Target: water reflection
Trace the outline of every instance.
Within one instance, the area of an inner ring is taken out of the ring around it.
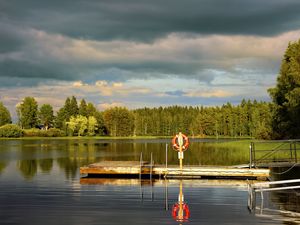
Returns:
[[[246,204],[241,198],[237,197],[239,190],[246,193],[247,181],[225,180],[153,180],[152,183],[148,180],[130,179],[82,178],[80,180],[81,185],[101,185],[108,186],[112,189],[117,186],[122,187],[132,186],[136,196],[131,198],[140,198],[141,202],[148,201],[147,206],[151,199],[151,204],[156,205],[155,200],[160,204],[164,204],[168,221],[166,224],[170,224],[173,219],[179,224],[188,222],[198,224],[201,220],[205,224],[295,224],[299,224],[300,220],[300,197],[297,192],[274,192],[264,195],[263,202],[258,198],[253,212],[247,216]],[[157,197],[154,199],[154,190],[159,191],[158,187],[164,187],[160,193],[156,193]],[[155,218],[162,213],[156,212],[158,214],[151,214],[151,217]],[[188,199],[185,199],[185,186],[187,186],[187,195]],[[220,221],[218,223],[208,222],[209,221]],[[246,201],[247,194],[243,195]],[[159,195],[164,196],[163,201]],[[138,186],[140,190],[140,194],[138,194]],[[159,207],[163,212],[163,207]],[[228,192],[232,194],[227,196]],[[171,202],[171,208],[168,207]],[[251,215],[257,218],[255,220]],[[224,222],[220,223],[223,218]]]
[[[19,140],[0,140],[1,149],[0,154],[0,173],[4,172],[7,164],[12,161],[16,161],[17,167],[26,179],[34,177],[39,172],[38,168],[44,173],[50,173],[56,165],[64,172],[67,179],[73,179],[78,173],[79,167],[85,165],[101,161],[138,161],[141,151],[145,159],[149,159],[153,153],[153,161],[157,164],[165,164],[165,152],[166,146],[170,141],[170,139],[138,140],[117,140],[77,139],[65,140],[51,139],[31,140],[21,139]],[[185,152],[185,165],[229,165],[247,163],[248,159],[248,149],[240,150],[229,149],[221,146],[215,147],[210,143],[203,142],[203,139],[194,139],[191,143],[189,151]],[[169,146],[168,153],[168,164],[178,164],[177,152],[173,151]],[[37,163],[39,167],[36,167]]]
[[[5,167],[6,169],[7,164],[3,162],[0,162],[0,174],[1,174],[3,170],[4,172]]]
[[[25,179],[31,179],[37,174],[38,162],[37,160],[19,160],[17,166],[18,168]]]
[[[154,187],[164,186],[164,198],[165,210],[169,212],[170,219],[172,219],[176,221],[180,224],[187,222],[189,222],[190,216],[190,209],[187,203],[184,198],[184,194],[183,187],[184,181],[182,180],[179,181],[175,180],[169,181],[171,180],[149,179],[136,179],[114,178],[97,178],[83,177],[79,179],[81,185],[101,185],[106,186],[119,187],[132,186],[139,187],[139,197],[141,202],[148,201],[150,200],[151,202],[155,201],[154,192]],[[173,199],[174,193],[172,193],[171,200],[169,194],[169,184],[171,181],[171,188],[174,189],[174,185],[176,187],[177,191],[176,191],[178,198]],[[169,202],[173,202],[171,210],[170,210],[169,206]],[[186,180],[185,182],[191,183]]]
[[[40,169],[45,173],[49,173],[52,170],[53,166],[53,159],[51,158],[47,158],[49,159],[42,159],[38,161]]]
[[[166,139],[156,140],[59,140],[50,140],[0,140],[0,218],[1,224],[44,224],[49,225],[57,223],[56,218],[60,218],[62,224],[81,224],[92,225],[101,223],[106,224],[181,224],[188,220],[190,224],[246,224],[250,225],[257,224],[283,224],[283,221],[292,221],[285,224],[294,224],[299,222],[298,216],[300,205],[299,193],[285,192],[276,192],[265,195],[262,208],[258,199],[255,215],[247,212],[247,201],[246,182],[234,180],[183,180],[181,185],[179,180],[137,179],[80,178],[78,167],[100,161],[115,161],[138,160],[142,151],[144,159],[151,159],[151,151],[156,164],[165,164],[165,144],[171,141]],[[228,165],[246,163],[248,159],[248,149],[239,151],[222,148],[213,148],[205,143],[192,141],[190,149],[185,153],[185,165],[202,165],[211,164]],[[178,164],[177,153],[169,149],[168,164]],[[261,219],[259,209],[263,209],[262,214],[276,214],[277,221]],[[279,174],[284,171],[275,171]],[[298,175],[299,171],[292,175]]]
[[[188,204],[184,201],[183,187],[183,183],[181,179],[180,182],[179,189],[178,202],[174,203],[172,207],[172,215],[173,219],[177,221],[178,222],[182,223],[184,222],[188,222],[188,221],[190,217],[190,212]]]
[[[95,189],[100,190],[106,189],[115,190],[129,189],[136,195],[131,195],[128,204],[133,204],[135,199],[140,199],[141,205],[139,205],[141,212],[143,209],[157,209],[154,211],[148,211],[149,217],[156,221],[154,224],[173,224],[183,224],[187,222],[197,224],[260,224],[258,221],[252,220],[250,214],[247,213],[246,204],[244,206],[242,196],[247,197],[246,193],[247,181],[231,180],[161,180],[157,179],[150,182],[150,180],[128,179],[89,178],[81,178],[80,183],[83,190],[91,190]],[[118,202],[117,206],[126,204]],[[160,222],[157,222],[157,218],[160,218]],[[243,215],[239,217],[234,217],[237,215]],[[266,224],[273,224],[271,223],[263,223]]]
[[[79,167],[85,165],[90,164],[94,162],[98,159],[96,156],[96,147],[95,143],[90,140],[89,140],[85,142],[75,141],[70,140],[65,143],[65,147],[59,150],[64,153],[62,157],[57,158],[57,163],[59,167],[63,170],[66,176],[66,178],[75,178],[78,172]]]

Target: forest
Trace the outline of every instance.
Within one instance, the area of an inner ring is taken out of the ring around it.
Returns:
[[[75,96],[68,97],[62,107],[55,113],[51,104],[44,104],[39,106],[34,97],[25,97],[16,108],[18,119],[18,124],[11,124],[11,114],[0,101],[0,137],[41,136],[107,136],[116,137],[139,136],[172,136],[180,131],[192,137],[230,137],[234,138],[241,137],[248,137],[260,139],[299,138],[300,133],[300,40],[289,44],[283,57],[276,86],[268,90],[273,102],[259,102],[255,100],[242,100],[237,106],[227,102],[221,106],[174,106],[151,108],[142,108],[130,110],[124,107],[115,107],[100,111],[92,103],[88,103],[82,98],[78,104]]]
[[[40,136],[43,132],[38,130],[43,130],[44,133],[56,131],[58,136],[93,136],[97,135],[102,136],[172,136],[180,131],[190,136],[207,137],[246,137],[271,138],[271,103],[243,100],[240,105],[234,106],[228,103],[220,107],[201,107],[174,106],[154,108],[144,108],[132,110],[122,107],[115,107],[99,112],[92,103],[87,103],[83,98],[78,105],[75,95],[66,99],[64,106],[55,114],[51,105],[47,104],[39,106],[33,97],[25,97],[22,103],[17,107],[18,117],[18,126],[24,130],[26,136]],[[6,123],[10,123],[10,115],[1,102],[0,111],[5,111],[8,116]]]

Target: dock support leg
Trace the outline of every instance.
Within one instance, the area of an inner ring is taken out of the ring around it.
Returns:
[[[142,163],[143,165],[142,161],[143,161],[142,153],[141,151],[140,158],[140,171],[139,178],[141,181],[142,171]]]
[[[151,153],[151,158],[150,162],[151,160],[150,165],[150,183],[152,187],[152,178],[153,164],[153,160],[152,151]]]
[[[166,169],[167,171],[168,165],[168,144],[166,144],[166,157],[165,161]]]

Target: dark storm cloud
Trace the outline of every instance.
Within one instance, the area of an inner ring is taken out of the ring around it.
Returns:
[[[16,51],[25,43],[24,37],[21,32],[18,31],[7,24],[3,23],[2,24],[0,20],[0,54],[9,52]]]
[[[44,1],[29,1],[6,0],[1,3],[2,11],[0,15],[2,20],[32,28],[65,35],[78,38],[83,38],[100,40],[125,39],[144,41],[149,41],[173,32],[180,32],[210,34],[232,34],[273,35],[298,28],[300,25],[300,1],[296,0],[268,0],[264,1],[258,0],[188,0],[184,1],[180,0],[125,0],[102,0]]]
[[[224,71],[232,73],[237,73],[230,59],[243,58],[238,55],[227,55],[231,48],[220,50],[224,45],[222,41],[216,40],[219,44],[216,48],[213,42],[205,43],[209,40],[200,40],[190,45],[188,40],[178,51],[182,40],[190,38],[206,37],[212,34],[270,36],[300,28],[299,0],[187,0],[83,0],[44,1],[34,0],[1,0],[0,5],[0,86],[27,86],[51,80],[63,80],[68,81],[81,80],[92,83],[97,80],[120,81],[135,78],[143,79],[170,76],[180,76],[186,78],[194,78],[209,83],[214,79],[214,72],[208,71]],[[277,70],[278,59],[264,60],[259,55],[257,61],[245,67],[252,69],[253,65],[267,71],[270,63]],[[163,38],[167,38],[167,43],[158,43]],[[227,40],[227,46],[235,45]],[[171,34],[176,34],[175,42]],[[85,43],[73,43],[81,40]],[[256,62],[267,62],[261,65]],[[147,46],[138,46],[142,43]]]
[[[8,79],[6,83],[7,86],[10,82],[13,86],[15,84],[11,78],[16,78],[14,79],[21,78],[29,80],[25,83],[32,82],[32,84],[37,84],[35,83],[44,79],[53,79],[68,80],[72,80],[78,78],[79,76],[78,72],[73,68],[67,67],[63,64],[60,65],[59,62],[46,62],[42,63],[37,61],[33,62],[28,61],[6,60],[0,63],[0,69],[1,73],[0,77],[4,77]],[[23,82],[22,79],[19,79],[19,83],[21,86]]]

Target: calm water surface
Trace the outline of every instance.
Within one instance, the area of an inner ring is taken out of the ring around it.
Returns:
[[[184,223],[191,224],[298,224],[299,220],[297,216],[300,208],[299,195],[295,192],[286,192],[266,194],[262,203],[258,197],[256,213],[250,213],[247,207],[248,195],[246,183],[238,181],[204,180],[171,180],[141,181],[133,179],[90,179],[80,178],[79,171],[80,166],[103,160],[139,160],[141,151],[145,160],[149,159],[152,151],[156,163],[165,163],[165,147],[169,140],[120,140],[116,141],[100,140],[0,140],[0,224],[76,224],[180,224]],[[246,152],[242,154],[228,149],[213,149],[210,144],[206,149],[206,143],[195,140],[191,145],[190,150],[185,153],[184,163],[192,165],[206,165],[210,164],[229,165],[247,163],[248,156]],[[181,185],[185,201],[190,211],[190,217],[185,221],[178,221],[172,215],[172,206],[178,202],[178,197]],[[177,164],[177,154],[170,149],[168,158],[169,164]]]

